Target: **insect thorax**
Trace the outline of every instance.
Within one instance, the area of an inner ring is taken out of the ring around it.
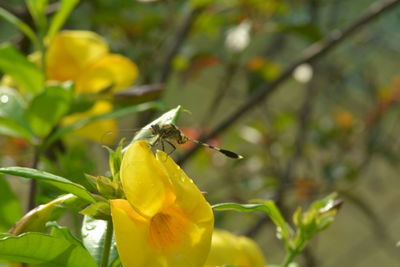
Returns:
[[[160,139],[164,139],[177,142],[179,144],[183,144],[187,142],[188,140],[187,138],[175,125],[171,124],[165,124],[160,126],[156,124],[151,126],[152,128],[152,132],[154,135],[158,135]]]

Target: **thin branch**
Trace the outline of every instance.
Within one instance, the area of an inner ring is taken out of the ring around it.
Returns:
[[[368,255],[381,253],[381,251],[377,252],[377,248],[384,248],[384,252],[391,258],[393,262],[399,262],[399,256],[398,249],[395,245],[396,241],[392,239],[386,229],[393,229],[395,223],[397,224],[399,217],[396,217],[397,213],[392,211],[397,210],[398,204],[398,198],[395,198],[384,207],[380,207],[380,214],[392,214],[392,216],[389,220],[385,220],[385,225],[380,219],[379,214],[374,214],[373,216],[380,221],[377,226],[375,218],[370,218],[372,210],[367,211],[357,203],[347,196],[345,194],[344,197],[357,207],[367,218],[371,224],[371,230],[364,234],[364,238],[352,244],[343,253],[336,253],[332,260],[326,259],[326,266],[343,266],[343,262],[349,263],[350,259],[354,265],[359,262],[365,260],[365,255]],[[380,235],[383,231],[384,236]],[[358,264],[357,264],[357,266],[363,266]]]
[[[318,87],[316,85],[315,78],[307,85],[305,93],[303,103],[299,113],[299,117],[297,129],[297,133],[295,138],[294,147],[294,151],[292,155],[286,164],[281,176],[280,185],[276,194],[275,200],[278,206],[279,207],[283,207],[282,202],[284,198],[286,190],[291,183],[293,179],[293,175],[292,174],[298,160],[302,157],[304,144],[306,140],[308,128],[314,102],[317,92]]]
[[[219,85],[217,87],[217,92],[210,106],[207,110],[201,124],[203,129],[205,125],[210,125],[211,120],[217,113],[218,109],[221,105],[221,103],[229,90],[230,88],[231,90],[232,82],[235,80],[231,77],[234,77],[237,72],[239,68],[238,58],[231,60],[226,67],[224,72],[224,76],[220,79]]]
[[[28,200],[27,211],[29,211],[33,209],[36,205],[36,199],[35,201],[37,190],[37,180],[35,179],[31,179],[29,185],[29,191]],[[38,167],[40,156],[40,148],[38,147],[34,147],[34,151],[31,168],[35,169]]]
[[[172,69],[172,64],[173,60],[180,50],[184,42],[187,38],[193,26],[196,19],[201,13],[204,9],[204,7],[199,7],[191,10],[187,13],[181,25],[177,30],[170,47],[166,54],[165,58],[161,67],[161,73],[159,78],[158,83],[162,84],[166,83],[171,73]],[[149,121],[151,121],[155,114],[155,111],[149,111],[142,114],[139,118],[136,126],[140,128],[144,125]]]
[[[292,180],[292,172],[298,160],[300,159],[303,152],[303,147],[306,139],[306,135],[309,124],[309,119],[311,114],[312,108],[316,94],[317,87],[315,84],[315,78],[307,85],[305,93],[303,103],[300,111],[297,129],[297,132],[294,144],[294,151],[291,157],[287,162],[285,166],[281,175],[280,183],[274,200],[279,208],[280,208],[285,218],[289,218],[290,217],[287,211],[287,207],[285,206],[283,202],[285,195],[285,193]],[[246,235],[252,237],[256,236],[259,231],[265,226],[265,223],[269,221],[267,216],[262,216],[247,230]]]
[[[268,84],[265,84],[258,88],[248,99],[248,100],[227,118],[223,121],[210,133],[202,138],[201,141],[206,141],[224,131],[258,104],[262,103],[266,98],[268,96],[279,88],[279,86],[289,78],[295,68],[304,63],[310,63],[320,58],[350,36],[360,30],[364,26],[371,22],[387,11],[392,10],[395,5],[400,4],[400,0],[391,0],[372,4],[364,14],[344,29],[331,32],[325,40],[316,43],[307,48],[301,56],[283,71],[283,73],[274,81]],[[196,152],[199,148],[198,144],[180,158],[178,162],[182,164]]]
[[[172,62],[174,58],[177,54],[181,48],[185,40],[189,34],[196,19],[201,13],[203,9],[202,7],[190,10],[184,19],[181,26],[177,31],[170,48],[166,55],[164,62],[161,69],[161,73],[159,81],[160,83],[164,83],[167,81],[172,69]]]

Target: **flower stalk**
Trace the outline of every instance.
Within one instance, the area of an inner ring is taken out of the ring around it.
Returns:
[[[108,220],[107,223],[106,235],[105,237],[103,251],[101,262],[101,267],[107,267],[108,265],[110,252],[112,243],[113,231],[113,224],[112,220]]]

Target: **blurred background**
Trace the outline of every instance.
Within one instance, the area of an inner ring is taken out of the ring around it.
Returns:
[[[288,220],[297,206],[307,207],[311,202],[336,191],[345,203],[331,228],[316,236],[298,259],[300,266],[336,267],[341,266],[399,266],[400,248],[395,246],[400,237],[399,180],[400,138],[400,5],[394,5],[380,12],[377,0],[346,1],[342,0],[166,0],[162,1],[106,0],[82,0],[66,23],[65,29],[94,31],[106,39],[111,51],[125,55],[135,62],[139,70],[138,79],[127,95],[115,96],[114,101],[127,101],[141,89],[149,98],[160,100],[167,109],[180,105],[189,112],[182,113],[177,124],[189,137],[200,139],[208,135],[208,143],[244,155],[242,160],[232,160],[204,147],[193,154],[190,145],[179,146],[172,154],[206,195],[210,203],[231,202],[246,203],[255,199],[271,199],[276,201]],[[101,147],[107,137],[115,137],[114,146],[123,136],[128,140],[134,136],[135,131],[155,118],[160,112],[150,111],[118,120],[119,130],[101,132],[96,143],[77,136],[66,137],[67,150],[54,156],[57,163],[44,161],[40,167],[78,181],[86,173],[101,175],[108,170],[107,151]],[[216,212],[216,226],[250,236],[259,243],[270,264],[282,262],[283,248],[275,235],[274,226],[260,214],[241,214],[234,212]],[[27,144],[17,138],[1,137],[1,166],[30,166],[32,152]],[[29,42],[14,28],[0,20],[0,42],[11,42],[27,55],[31,52]],[[31,20],[22,0],[0,1],[1,6],[30,24]],[[11,183],[15,193],[23,199],[27,189],[26,180]],[[78,228],[79,218],[72,217],[65,220]],[[50,1],[49,14],[57,9],[58,1]],[[49,198],[44,187],[39,200],[45,203]],[[340,35],[349,26],[355,29],[348,34]],[[334,47],[329,40],[337,40]]]

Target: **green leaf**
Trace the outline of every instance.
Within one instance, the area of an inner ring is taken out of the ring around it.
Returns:
[[[90,205],[84,209],[80,211],[80,214],[86,215],[91,217],[92,218],[102,220],[107,220],[111,219],[111,217],[110,204],[107,202],[100,201]]]
[[[334,193],[321,200],[313,202],[313,203],[307,211],[303,213],[301,208],[298,208],[294,214],[293,219],[294,222],[297,227],[296,234],[291,246],[293,251],[300,252],[303,250],[307,243],[314,235],[330,226],[334,220],[336,214],[342,203],[341,199],[335,199],[338,194]]]
[[[67,240],[40,233],[25,233],[18,236],[9,236],[0,239],[0,259],[4,261],[20,262],[32,264],[40,264],[41,266],[52,267],[60,267],[58,266],[73,267],[80,266],[93,267],[97,266],[95,261],[85,249]]]
[[[110,148],[106,146],[102,146],[105,148],[106,148],[109,153],[109,165],[112,176],[112,180],[117,182],[120,181],[119,173],[123,155],[122,152],[123,144],[125,140],[123,137],[120,141],[118,146],[115,151]]]
[[[61,6],[60,8],[54,16],[51,21],[48,33],[47,34],[47,39],[48,37],[50,41],[54,36],[61,28],[74,8],[79,2],[79,0],[61,0]]]
[[[284,240],[288,246],[290,240],[290,236],[292,232],[292,230],[288,225],[277,207],[273,201],[266,201],[261,204],[249,204],[227,203],[221,203],[213,205],[212,208],[217,211],[232,210],[247,212],[260,211],[264,212],[269,216],[276,226],[277,228],[278,237]]]
[[[26,109],[26,103],[17,91],[13,89],[4,87],[0,87],[0,134],[2,134],[30,140],[33,138],[33,134],[30,129],[26,121],[25,115]]]
[[[177,106],[177,107],[165,113],[155,120],[148,124],[139,131],[135,136],[132,141],[133,142],[138,140],[147,139],[151,138],[151,132],[150,130],[152,125],[156,124],[160,124],[160,125],[164,124],[168,124],[175,123],[177,120],[179,115],[182,110],[181,106]],[[127,148],[126,146],[124,150]]]
[[[72,124],[65,126],[61,127],[50,136],[46,144],[49,145],[56,141],[62,136],[73,131],[81,128],[91,123],[99,120],[108,119],[113,119],[117,118],[131,114],[144,111],[151,109],[157,109],[161,107],[160,103],[156,102],[150,102],[133,106],[129,106],[109,113],[98,115],[80,120]]]
[[[36,36],[34,32],[29,26],[29,25],[20,20],[20,19],[12,14],[6,10],[0,7],[0,18],[4,19],[4,20],[13,25],[24,33],[32,42],[33,43],[37,45],[38,43],[37,37]]]
[[[46,227],[47,227],[51,228],[50,235],[54,237],[61,238],[67,240],[76,245],[82,247],[84,247],[81,241],[73,235],[67,227],[61,226],[55,221],[51,221],[46,223]]]
[[[45,33],[47,25],[46,26],[47,22],[46,9],[48,4],[48,0],[27,0],[26,3],[30,13],[40,33]]]
[[[89,191],[85,189],[82,185],[74,183],[62,177],[53,174],[38,170],[29,168],[19,167],[7,167],[5,168],[0,168],[0,173],[23,177],[28,178],[37,179],[52,185],[63,191],[74,194],[78,197],[88,201],[92,203],[96,202],[94,198]]]
[[[48,135],[51,131],[59,122],[62,117],[68,112],[72,98],[72,83],[65,83],[63,84],[59,84],[47,86],[44,91],[36,96],[31,102],[29,107],[27,111],[27,117],[31,128],[36,135],[43,138]]]
[[[0,48],[0,70],[11,77],[21,89],[34,94],[40,92],[43,88],[44,80],[44,76],[43,74],[34,63],[30,62],[27,58],[12,46],[10,45],[2,45]]]
[[[87,202],[79,198],[72,194],[67,194],[59,197],[53,200],[48,203],[41,205],[27,213],[14,225],[10,231],[10,233],[15,234],[20,234],[26,232],[41,232],[45,230],[45,226],[48,221],[56,220],[68,209],[78,212],[81,209],[87,205]]]
[[[107,221],[101,220],[97,220],[93,219],[88,216],[85,216],[84,219],[81,232],[82,232],[83,243],[86,248],[89,252],[94,258],[98,264],[100,264],[103,251],[103,246],[106,234]],[[113,240],[110,253],[109,264],[115,261],[118,256],[118,253],[116,248],[114,238]]]
[[[11,189],[8,183],[4,177],[0,177],[0,232],[5,232],[10,228],[16,223],[18,219],[22,217],[22,210],[19,202],[16,196]]]

